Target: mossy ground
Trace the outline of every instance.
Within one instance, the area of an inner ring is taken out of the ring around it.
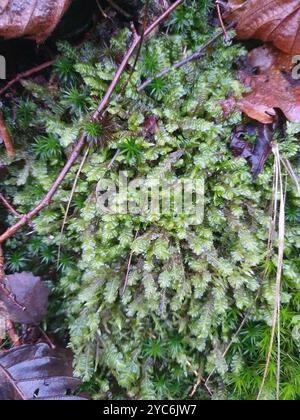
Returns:
[[[61,56],[56,63],[51,84],[38,85],[32,82],[24,82],[25,94],[5,107],[5,115],[18,146],[18,157],[12,162],[1,156],[9,171],[2,187],[20,212],[26,212],[36,204],[48,190],[66,159],[80,130],[86,130],[89,137],[89,155],[80,175],[63,235],[60,233],[65,211],[80,161],[72,170],[51,204],[34,222],[35,232],[29,236],[20,233],[6,244],[7,270],[12,271],[32,271],[48,280],[52,291],[51,305],[47,327],[58,334],[70,336],[70,346],[74,352],[76,373],[83,377],[95,398],[185,399],[195,383],[195,370],[205,378],[216,367],[216,372],[210,385],[215,398],[252,399],[256,397],[264,369],[269,344],[276,271],[276,247],[265,278],[269,217],[272,194],[273,162],[271,157],[262,175],[253,182],[246,160],[233,158],[229,146],[231,131],[243,121],[240,112],[224,119],[219,103],[222,99],[243,94],[235,75],[236,62],[246,53],[240,45],[225,46],[221,39],[199,60],[154,82],[144,93],[138,94],[136,88],[141,81],[167,67],[205,42],[214,31],[208,25],[207,3],[192,2],[190,6],[182,7],[169,19],[167,35],[163,30],[145,43],[136,70],[124,95],[121,88],[129,74],[125,74],[110,104],[104,130],[90,123],[88,116],[101,99],[130,38],[130,33],[124,29],[107,45],[99,47],[99,41],[88,42],[77,52],[67,44],[60,45]],[[183,177],[205,179],[205,216],[202,225],[191,225],[187,214],[179,216],[146,214],[142,216],[101,214],[96,207],[96,185],[102,179],[118,180],[120,170],[131,180],[160,174],[171,183]],[[299,340],[300,271],[299,256],[299,199],[291,181],[287,177],[287,227],[282,300],[282,375],[281,398],[300,399]],[[285,138],[279,140],[281,153],[295,163],[299,146],[297,138],[300,126],[289,124]],[[274,350],[264,397],[273,399],[276,386],[276,354]],[[249,310],[249,320],[232,346],[225,360],[221,355]],[[156,115],[158,127],[153,136],[145,136],[144,123],[149,115]],[[127,290],[122,294],[130,253],[133,256]],[[204,399],[211,398],[201,385],[193,398]],[[179,151],[183,152],[170,165],[170,156]],[[110,163],[118,149],[119,153],[111,168]],[[7,216],[6,223],[13,223],[13,217]],[[62,251],[57,265],[59,246]]]

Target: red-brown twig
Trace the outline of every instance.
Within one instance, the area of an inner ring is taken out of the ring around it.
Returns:
[[[17,211],[15,209],[1,193],[0,194],[0,202],[2,202],[5,207],[10,211],[10,213],[18,219],[20,219],[22,218],[22,214],[21,214]],[[34,228],[34,224],[29,221],[28,220],[28,224],[33,230]]]
[[[62,170],[51,188],[42,201],[32,210],[27,214],[22,216],[18,222],[7,230],[5,233],[0,236],[0,244],[1,244],[8,239],[14,235],[19,229],[25,225],[37,215],[46,207],[51,203],[52,198],[58,189],[68,173],[71,168],[76,161],[85,143],[86,138],[84,134],[82,134],[77,142],[71,155],[66,164]]]
[[[15,217],[20,218],[23,216],[15,210],[10,203],[6,200],[4,196],[0,193],[0,200],[4,205]]]
[[[141,34],[138,49],[136,54],[135,61],[131,70],[129,76],[122,89],[122,93],[124,93],[125,92],[127,87],[130,82],[133,75],[136,69],[137,64],[139,59],[142,48],[145,35],[145,32],[148,24],[149,12],[149,0],[145,0],[144,12],[144,16]]]
[[[67,162],[49,191],[41,202],[32,210],[27,214],[22,216],[20,220],[14,225],[7,229],[0,237],[0,244],[1,244],[11,237],[17,232],[26,224],[41,212],[46,207],[50,204],[53,197],[68,173],[78,158],[86,142],[86,138],[85,134],[82,134],[77,142],[71,155]],[[140,42],[141,37],[136,34],[116,73],[114,78],[109,87],[103,99],[97,109],[92,116],[92,120],[99,120],[102,116],[108,105],[109,101],[119,82],[121,77],[127,66],[129,61]],[[183,3],[183,0],[177,0],[158,18],[145,30],[145,37],[147,36],[162,22],[181,4]]]
[[[10,135],[5,123],[2,112],[0,110],[0,136],[2,139],[4,143],[6,150],[7,154],[9,157],[13,157],[15,156],[15,152],[11,139]]]
[[[1,89],[0,90],[0,95],[2,95],[14,85],[19,82],[23,79],[27,78],[35,74],[40,72],[45,69],[52,66],[54,62],[54,60],[50,60],[50,61],[44,63],[31,69],[24,72],[18,74],[15,78],[10,81]]]

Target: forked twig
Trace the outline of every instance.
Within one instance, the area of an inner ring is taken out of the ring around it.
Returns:
[[[142,48],[145,35],[145,32],[148,24],[149,6],[149,0],[146,0],[144,10],[144,16],[140,40],[134,63],[129,75],[129,76],[122,89],[122,94],[126,89],[131,80],[132,77],[136,69],[136,66],[138,62]]]

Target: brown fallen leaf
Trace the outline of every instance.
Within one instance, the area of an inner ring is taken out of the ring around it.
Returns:
[[[251,39],[259,39],[265,42],[271,42],[279,49],[289,54],[294,55],[300,53],[300,0],[229,0],[227,5],[228,9],[223,17],[230,23],[236,23],[235,29],[237,33],[237,38],[242,40]]]
[[[252,118],[266,124],[271,123],[276,115],[276,108],[281,110],[290,122],[300,122],[300,81],[297,81],[292,78],[292,60],[291,56],[282,52],[271,46],[262,46],[250,52],[247,60],[249,68],[245,71],[240,72],[240,78],[244,85],[252,89],[250,93],[244,95],[239,102],[239,106],[242,111]],[[249,70],[253,72],[257,74],[249,74]]]
[[[247,61],[245,68],[239,72],[239,77],[241,81],[246,87],[250,89],[249,93],[244,94],[240,100],[229,99],[221,102],[225,117],[237,107],[251,118],[265,124],[269,124],[273,122],[276,116],[276,109],[280,109],[288,120],[292,122],[300,122],[300,80],[294,80],[292,77],[292,57],[269,45],[254,49],[248,54]]]
[[[53,31],[68,8],[72,0],[0,0],[0,37],[7,39],[22,37],[27,37],[36,40],[37,43],[43,43]]]

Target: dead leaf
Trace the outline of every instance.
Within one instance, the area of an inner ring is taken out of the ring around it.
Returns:
[[[265,42],[271,42],[279,49],[289,54],[294,55],[300,53],[300,0],[228,0],[228,6],[229,10],[225,13],[225,19],[231,23],[236,23],[235,29],[237,33],[237,38],[242,40],[251,39],[259,39]]]
[[[7,39],[22,37],[27,37],[34,40],[38,43],[44,42],[53,31],[68,8],[72,0],[1,0],[0,5],[0,37]]]
[[[283,53],[271,46],[263,46],[251,51],[248,56],[246,68],[239,73],[240,79],[246,87],[250,88],[251,92],[246,94],[238,101],[238,105],[241,110],[251,118],[266,124],[272,123],[276,114],[276,109],[280,109],[289,121],[294,122],[300,122],[300,81],[297,81],[292,78],[292,59],[290,55]]]
[[[246,159],[251,166],[251,172],[254,178],[255,179],[262,171],[268,158],[272,150],[273,131],[274,131],[272,126],[263,124],[258,124],[256,127],[249,124],[237,128],[232,136],[230,147],[235,157],[242,157]],[[245,139],[245,136],[256,136],[256,140],[253,144],[249,141]]]
[[[53,350],[46,344],[41,343],[37,345],[26,345],[18,347],[0,355],[0,400],[83,400],[83,398],[75,397],[72,393],[79,385],[80,381],[72,377],[72,369],[67,360]]]
[[[34,276],[30,273],[20,273],[20,274],[7,275],[4,281],[6,288],[15,295],[16,299],[19,304],[24,306],[27,309],[24,311],[13,303],[6,295],[2,294],[0,297],[7,309],[9,319],[15,322],[26,324],[38,323],[43,319],[47,312],[47,308],[49,291],[43,284],[40,278]]]

